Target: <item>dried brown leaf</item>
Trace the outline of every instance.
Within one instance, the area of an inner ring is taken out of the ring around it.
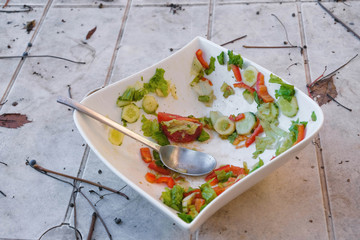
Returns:
[[[332,100],[331,97],[335,99],[338,93],[337,92],[336,87],[334,84],[333,75],[315,82],[309,86],[309,89],[311,94],[318,103],[320,106],[329,102]]]
[[[90,39],[91,37],[95,32],[97,28],[98,27],[95,27],[89,31],[86,36],[86,40]]]
[[[32,122],[28,120],[27,116],[19,113],[6,113],[1,115],[0,116],[0,127],[13,128],[18,128],[22,126],[27,123]]]

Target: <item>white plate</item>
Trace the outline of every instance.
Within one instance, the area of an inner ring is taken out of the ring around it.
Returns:
[[[94,120],[75,111],[74,120],[81,134],[91,148],[108,167],[131,187],[137,191],[184,229],[194,231],[219,209],[236,197],[254,185],[283,164],[297,152],[309,144],[322,125],[324,120],[322,110],[316,103],[300,90],[296,89],[296,94],[300,110],[294,118],[290,119],[280,114],[279,120],[281,129],[288,130],[292,120],[309,121],[306,130],[306,138],[298,144],[270,161],[274,154],[274,150],[267,150],[259,156],[264,160],[264,166],[242,179],[211,202],[190,224],[186,223],[177,216],[176,211],[164,205],[159,198],[165,186],[161,184],[150,184],[143,178],[148,170],[146,165],[141,159],[139,149],[142,145],[126,136],[121,147],[113,146],[108,140],[108,128]],[[140,72],[113,84],[83,99],[83,104],[116,121],[121,122],[121,109],[115,105],[119,95],[130,85],[134,84],[142,79],[146,82],[154,75],[156,68],[163,68],[165,72],[165,78],[175,84],[177,89],[178,101],[170,96],[162,99],[158,98],[159,104],[158,111],[162,111],[185,116],[192,115],[199,117],[208,116],[211,110],[218,110],[226,115],[249,111],[256,112],[256,103],[250,105],[243,99],[240,88],[235,89],[236,94],[224,100],[220,88],[224,81],[232,85],[235,81],[232,73],[227,70],[226,66],[219,66],[216,60],[216,70],[208,78],[214,83],[214,92],[217,98],[211,108],[198,101],[195,92],[191,90],[189,84],[194,77],[190,73],[191,65],[197,49],[202,48],[205,60],[217,56],[222,52],[228,50],[198,36],[183,48],[171,56],[152,66]],[[243,167],[243,161],[247,161],[249,168],[259,160],[252,158],[252,154],[255,150],[254,144],[248,148],[236,149],[227,140],[222,140],[215,134],[211,134],[211,140],[206,143],[193,143],[188,147],[195,147],[200,150],[211,154],[217,159],[218,165],[229,164]],[[275,91],[281,85],[268,83],[271,72],[244,58],[244,67],[250,64],[254,66],[265,75],[265,81],[269,92],[273,97]],[[193,188],[197,187],[204,183],[203,177],[187,177]],[[141,121],[132,124],[128,124],[128,128],[141,134]],[[311,121],[311,115],[314,110],[318,121]]]

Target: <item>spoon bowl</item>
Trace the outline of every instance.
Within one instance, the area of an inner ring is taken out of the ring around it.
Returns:
[[[164,165],[170,169],[176,172],[186,175],[195,176],[199,176],[207,174],[211,172],[216,166],[216,161],[214,157],[208,154],[178,146],[172,145],[161,146],[134,132],[110,119],[102,115],[78,102],[72,99],[64,97],[58,97],[57,102],[65,105],[70,107],[95,119],[109,126],[142,143],[159,152],[160,158]]]

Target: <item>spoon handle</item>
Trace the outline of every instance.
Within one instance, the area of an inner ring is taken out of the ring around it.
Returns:
[[[72,99],[65,97],[60,97],[62,96],[58,97],[57,102],[63,104],[79,111],[113,128],[138,141],[139,141],[144,144],[155,150],[159,151],[161,146],[128,129],[127,128],[108,118],[87,107],[80,103]]]

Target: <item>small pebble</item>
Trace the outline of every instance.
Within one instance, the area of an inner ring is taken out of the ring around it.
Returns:
[[[119,224],[123,221],[119,218],[115,218],[114,220],[116,224]]]

